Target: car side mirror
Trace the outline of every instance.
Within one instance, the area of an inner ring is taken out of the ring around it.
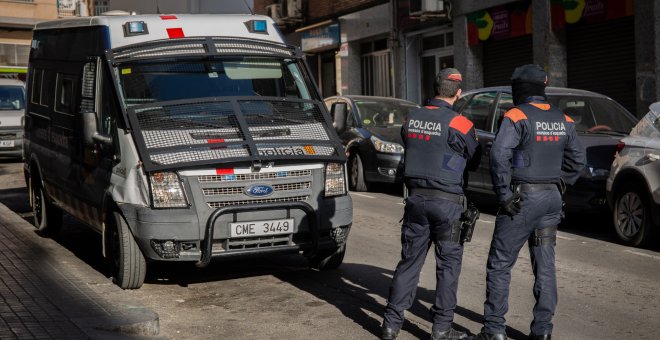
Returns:
[[[106,146],[110,146],[112,143],[112,137],[105,135],[99,133],[97,127],[97,117],[96,112],[81,112],[83,124],[83,133],[84,143],[87,145],[93,145],[97,143]]]
[[[335,128],[338,134],[342,134],[346,129],[347,107],[347,103],[342,102],[338,103],[333,103],[331,109],[331,115],[333,118],[335,124]]]

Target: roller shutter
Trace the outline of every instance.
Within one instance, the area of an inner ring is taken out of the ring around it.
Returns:
[[[522,65],[533,63],[532,34],[518,37],[501,40],[491,41],[484,42],[483,50],[484,86],[489,86],[510,85],[511,76],[515,68]]]
[[[635,92],[636,88],[634,17],[627,17],[593,24],[569,26],[566,31],[567,49],[567,83],[569,87],[593,91],[609,96],[634,113],[636,108]]]

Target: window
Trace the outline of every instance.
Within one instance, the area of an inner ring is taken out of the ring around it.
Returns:
[[[628,134],[631,130],[636,122],[628,114],[625,110],[613,101],[605,98],[595,97],[587,97],[567,95],[553,95],[548,97],[549,102],[556,106],[574,120],[577,131],[598,132],[611,132]]]
[[[486,131],[491,131],[487,126],[488,119],[491,109],[497,94],[497,92],[485,92],[474,95],[461,113],[473,122],[475,129]]]
[[[43,78],[44,73],[42,69],[35,69],[33,72],[31,81],[32,85],[31,90],[31,97],[30,102],[36,104],[41,104],[41,94]]]
[[[57,82],[55,104],[55,111],[62,113],[74,114],[74,76],[65,74],[57,74]]]
[[[513,103],[512,95],[508,93],[501,93],[500,98],[497,104],[497,107],[495,111],[495,122],[494,131],[498,131],[505,113],[509,110],[515,106]]]

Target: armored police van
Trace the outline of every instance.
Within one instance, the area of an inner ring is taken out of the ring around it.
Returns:
[[[252,15],[127,15],[66,19],[40,23],[35,26],[30,55],[25,136],[25,171],[36,228],[45,230],[59,227],[64,211],[102,234],[104,256],[109,260],[115,282],[125,289],[139,288],[143,284],[148,261],[190,261],[202,268],[215,258],[294,252],[302,252],[316,268],[335,268],[342,263],[352,219],[352,202],[347,193],[344,150],[299,49],[285,44],[271,18]]]

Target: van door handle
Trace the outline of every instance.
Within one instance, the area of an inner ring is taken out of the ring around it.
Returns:
[[[651,153],[647,155],[647,157],[649,160],[650,161],[656,161],[660,159],[660,155],[653,153]]]

